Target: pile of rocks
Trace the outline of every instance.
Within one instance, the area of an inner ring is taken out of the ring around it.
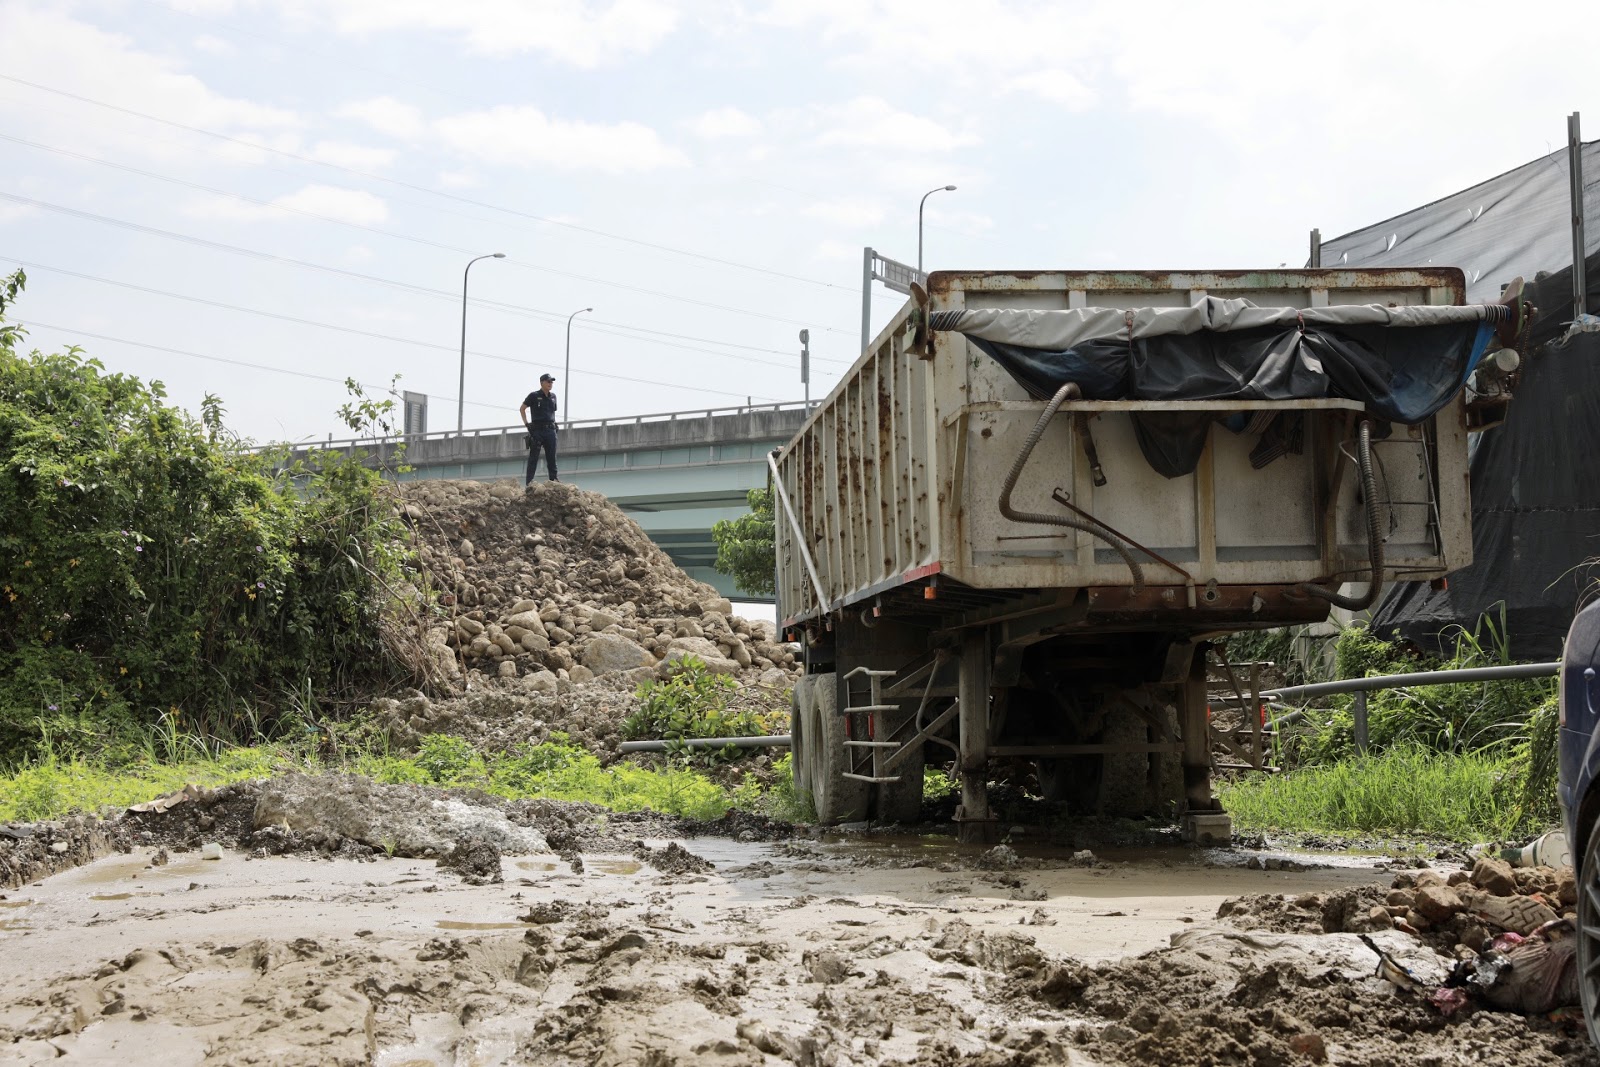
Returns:
[[[1557,870],[1548,867],[1514,868],[1497,858],[1479,858],[1470,872],[1461,869],[1447,875],[1431,870],[1396,875],[1383,908],[1383,923],[1410,933],[1426,936],[1463,959],[1477,953],[1487,940],[1503,932],[1528,936],[1548,922],[1575,915],[1577,888],[1572,868]],[[1370,919],[1377,922],[1376,908]]]
[[[564,483],[536,482],[525,490],[517,482],[426,481],[406,482],[400,488],[399,511],[415,533],[420,562],[453,618],[431,629],[428,645],[445,675],[456,676],[462,667],[502,680],[523,680],[522,689],[554,695],[561,680],[580,685],[607,674],[668,674],[684,657],[697,656],[715,672],[784,681],[795,666],[794,649],[777,642],[771,625],[733,616],[732,605],[710,586],[689,577],[630,518],[603,496]]]

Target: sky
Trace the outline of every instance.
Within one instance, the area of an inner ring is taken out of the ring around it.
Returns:
[[[453,430],[462,393],[467,428],[515,425],[519,401],[550,371],[567,416],[584,419],[801,400],[797,331],[810,330],[814,398],[832,387],[859,352],[862,247],[915,264],[918,202],[929,189],[923,234],[927,269],[1249,268],[1303,265],[1311,227],[1330,237],[1415,207],[1563,146],[1568,112],[1584,111],[1600,137],[1600,93],[1578,4],[1370,4],[804,0],[0,0],[0,273],[24,265],[29,287],[12,313],[42,351],[77,345],[115,371],[161,381],[175,402],[196,411],[207,393],[221,397],[234,431],[259,441],[341,438],[347,377],[380,398],[394,385],[429,396],[429,430]],[[471,258],[497,252],[470,268],[464,391],[459,389],[463,271]],[[904,299],[874,286],[874,332]]]

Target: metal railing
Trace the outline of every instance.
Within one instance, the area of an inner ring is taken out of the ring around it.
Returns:
[[[1488,681],[1553,677],[1559,674],[1560,662],[1547,662],[1373,676],[1285,687],[1260,691],[1261,698],[1282,706],[1293,699],[1348,693],[1355,694],[1351,707],[1355,747],[1358,754],[1366,754],[1368,744],[1367,694],[1376,691],[1426,685],[1479,683]],[[1304,714],[1303,709],[1278,722],[1285,724]]]
[[[467,438],[500,437],[527,432],[522,424],[488,427],[456,431],[434,431],[425,433],[388,435],[335,440],[331,436],[326,440],[278,443],[253,447],[250,451],[265,451],[269,449],[287,447],[293,450],[340,450],[358,447],[381,447],[402,442],[408,443],[453,440]],[[695,409],[681,411],[570,421],[560,423],[562,430],[638,425],[703,418],[710,419],[772,412],[807,411],[817,407],[821,401],[798,401],[757,405],[751,404],[732,407]]]

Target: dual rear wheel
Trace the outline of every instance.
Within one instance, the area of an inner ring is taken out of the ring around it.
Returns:
[[[911,755],[896,768],[900,782],[874,784],[846,777],[855,753],[866,751],[845,747],[847,719],[839,713],[839,685],[836,673],[803,676],[794,688],[791,705],[791,749],[795,788],[810,796],[819,822],[825,824],[859,821],[872,817],[884,822],[915,822],[921,810],[923,765],[920,754]],[[863,756],[859,761],[864,769],[871,765]]]

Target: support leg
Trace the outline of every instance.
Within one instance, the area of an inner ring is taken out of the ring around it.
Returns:
[[[990,654],[987,634],[980,630],[965,638],[961,647],[959,683],[959,708],[961,805],[956,814],[959,838],[963,843],[989,844],[997,839],[997,825],[990,811],[987,790],[989,727]]]
[[[1206,655],[1202,647],[1193,657],[1187,680],[1182,684],[1180,713],[1183,748],[1184,809],[1181,826],[1182,836],[1199,844],[1227,844],[1231,839],[1231,822],[1212,793],[1211,774],[1212,768],[1210,735],[1207,711],[1207,684]]]

